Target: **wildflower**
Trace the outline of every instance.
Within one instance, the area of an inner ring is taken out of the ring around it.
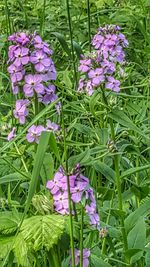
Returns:
[[[94,90],[100,86],[102,86],[108,89],[116,92],[120,92],[120,82],[116,78],[120,73],[120,67],[122,72],[124,71],[121,67],[125,61],[125,55],[124,48],[128,46],[128,42],[125,37],[120,31],[120,27],[115,25],[107,25],[104,27],[100,27],[97,33],[92,40],[92,44],[94,49],[92,52],[85,56],[82,55],[82,59],[80,60],[79,71],[86,76],[80,79],[78,88],[78,92],[86,92],[90,96],[93,94]]]
[[[39,126],[32,125],[28,130],[28,132],[26,136],[27,139],[29,143],[31,143],[35,141],[37,144],[39,141],[39,139],[42,132],[46,130],[45,129],[42,125],[37,125]]]
[[[20,124],[24,124],[25,122],[26,116],[28,115],[28,111],[27,108],[26,108],[30,101],[29,100],[25,100],[21,99],[22,100],[18,100],[17,99],[15,108],[13,112],[15,118],[19,120]]]
[[[11,65],[7,68],[7,69],[10,74],[12,83],[16,83],[22,80],[23,78],[23,76],[24,72],[23,72],[21,67],[20,66],[18,67],[13,64]]]
[[[41,84],[42,80],[42,76],[38,74],[32,75],[30,74],[25,76],[25,82],[26,82],[24,86],[23,85],[23,90],[26,96],[31,97],[34,95],[34,90],[37,93],[44,93],[44,87],[42,83]]]
[[[15,66],[20,67],[22,65],[24,65],[28,64],[29,60],[29,55],[28,57],[29,49],[24,47],[20,48],[20,47],[14,51],[14,55],[15,59],[14,64]]]
[[[50,121],[51,120],[47,120],[46,127],[47,125],[46,129],[55,133],[56,131],[57,133],[60,128],[60,126],[59,125],[55,123]]]
[[[88,249],[83,249],[83,267],[88,267],[89,265],[89,259],[88,259],[90,256],[90,250]],[[75,249],[75,266],[79,266],[78,265],[80,262],[80,250]]]
[[[10,141],[15,137],[16,128],[14,126],[13,128],[8,135],[7,140]]]
[[[44,52],[40,50],[35,52],[30,56],[30,60],[32,64],[33,62],[36,71],[38,72],[42,72],[46,70],[47,70],[47,69],[51,64],[52,60],[45,55],[45,53],[42,53]]]

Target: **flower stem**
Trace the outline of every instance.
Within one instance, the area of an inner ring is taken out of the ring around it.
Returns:
[[[82,204],[81,211],[81,221],[80,236],[80,267],[83,267],[83,233],[84,219],[84,208]]]
[[[120,212],[123,212],[123,204],[122,200],[121,183],[120,175],[119,164],[119,155],[114,155],[114,162],[116,177],[116,185],[118,196],[118,208]],[[121,228],[123,240],[124,248],[124,252],[128,249],[127,238],[126,232],[125,230],[124,219],[122,214],[121,213],[120,220]],[[113,121],[110,117],[109,122],[111,130],[111,136],[115,146],[115,132],[113,122]],[[106,97],[105,94],[104,90],[102,88],[102,92],[104,103],[108,110],[108,102]],[[127,262],[128,262],[127,258],[126,261]]]
[[[88,32],[89,46],[89,52],[91,52],[91,27],[90,14],[90,0],[87,0],[87,8],[88,22]]]
[[[65,127],[64,118],[63,103],[62,106],[62,127],[63,131],[64,145],[65,160],[66,164],[66,168],[67,184],[68,198],[69,214],[69,220],[70,236],[71,253],[72,261],[72,267],[75,267],[75,258],[74,243],[73,226],[72,209],[71,200],[70,183],[68,171],[69,171],[68,168],[68,151],[66,143],[66,134]]]
[[[71,22],[70,9],[69,4],[69,0],[66,0],[67,12],[68,19],[69,29],[70,35],[71,47],[71,51],[72,61],[74,72],[75,88],[77,88],[77,74],[75,60],[74,49],[73,42],[72,27]]]

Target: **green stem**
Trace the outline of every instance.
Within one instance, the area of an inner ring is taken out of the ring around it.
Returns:
[[[69,171],[68,168],[68,151],[66,143],[66,135],[64,119],[63,104],[62,105],[62,126],[63,130],[64,144],[64,150],[65,156],[66,168],[67,184],[68,198],[69,214],[69,220],[70,236],[71,253],[72,261],[72,267],[75,267],[75,258],[74,243],[73,226],[72,209],[71,200],[70,183],[68,172]]]
[[[10,16],[9,11],[8,4],[7,0],[5,0],[5,9],[6,17],[7,29],[7,33],[8,35],[11,34],[11,27]]]
[[[91,52],[91,27],[90,14],[90,0],[87,0],[87,8],[88,22],[88,32],[89,46],[89,52]]]
[[[80,267],[83,267],[83,234],[84,220],[84,208],[82,204],[81,211],[81,221],[80,236]]]
[[[68,19],[69,29],[70,36],[71,46],[71,52],[73,67],[74,71],[75,87],[76,89],[77,87],[77,74],[75,60],[74,50],[73,41],[72,27],[71,22],[70,9],[69,4],[69,0],[66,0],[67,12]]]
[[[118,201],[118,208],[121,213],[124,211],[123,210],[122,194],[121,189],[121,182],[119,166],[119,155],[114,155],[114,161],[116,177],[116,182]],[[127,237],[124,224],[124,219],[121,214],[120,221],[122,234],[124,247],[124,252],[128,249],[127,238]],[[115,132],[114,128],[113,121],[114,120],[110,119],[109,120],[111,131],[111,136],[114,143],[115,145]],[[104,89],[102,89],[102,93],[104,102],[108,110],[108,103],[107,99],[105,95]],[[129,262],[127,261],[129,260],[125,259],[127,263]]]
[[[46,0],[44,0],[43,5],[43,9],[41,22],[40,27],[40,33],[42,37],[44,34],[44,30],[45,16],[46,2]]]

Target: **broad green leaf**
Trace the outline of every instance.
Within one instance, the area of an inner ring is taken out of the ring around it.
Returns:
[[[125,220],[125,227],[127,231],[127,232],[136,224],[139,219],[140,218],[148,215],[149,213],[150,215],[150,198],[149,198],[145,200],[144,204],[143,204],[137,209],[128,216]]]
[[[139,218],[137,222],[133,228],[132,228],[127,237],[128,244],[128,248],[131,249],[143,249],[145,244],[146,238],[146,228],[145,223],[143,218]]]
[[[114,182],[115,180],[115,174],[114,170],[109,167],[109,166],[102,162],[95,162],[97,163],[93,164],[94,169],[99,172],[103,174],[109,181]]]
[[[42,166],[40,173],[40,174],[42,178],[42,180],[45,186],[46,181],[52,178],[53,177],[54,167],[54,161],[52,155],[50,153],[46,153],[44,157],[44,158]]]
[[[27,219],[25,219],[21,227],[20,232],[22,235],[24,239],[27,244],[32,244],[33,249],[36,251],[41,249],[45,247],[48,250],[54,246],[52,245],[57,244],[57,243],[61,236],[64,230],[65,224],[64,217],[59,215],[56,215],[52,214],[54,215],[37,216],[33,216]]]
[[[60,157],[59,150],[57,144],[56,139],[53,133],[50,133],[49,143],[50,145],[50,149],[54,154],[59,162],[60,162]]]
[[[27,246],[27,244],[24,239],[24,237],[20,232],[15,239],[14,248],[13,247],[14,254],[18,264],[19,265],[27,267],[30,266],[29,263],[28,254],[29,246]]]
[[[79,154],[74,156],[71,156],[68,161],[69,167],[73,168],[71,167],[74,167],[77,163],[81,163],[79,164],[83,165],[89,160],[90,156],[90,151],[91,150],[87,149],[86,150]]]
[[[103,260],[103,259],[93,254],[91,254],[91,267],[111,267],[111,265]]]
[[[14,241],[14,236],[7,236],[9,237],[4,236],[0,236],[0,258],[2,258],[2,259],[6,257],[7,254],[12,247],[12,245]]]

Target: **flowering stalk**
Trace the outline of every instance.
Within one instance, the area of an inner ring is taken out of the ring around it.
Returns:
[[[87,7],[88,21],[88,32],[89,46],[89,52],[91,52],[91,28],[90,15],[90,2],[91,1],[87,0]]]
[[[81,206],[82,204],[81,209],[81,222],[80,237],[80,267],[83,267],[83,234],[84,220],[84,208],[82,203]]]
[[[72,210],[71,201],[70,184],[69,176],[68,171],[68,158],[66,142],[66,135],[65,128],[64,117],[63,106],[62,109],[62,124],[63,128],[64,144],[65,159],[66,165],[67,181],[68,200],[69,216],[70,232],[70,241],[71,249],[72,263],[72,267],[75,267],[75,250],[74,243],[73,226]]]
[[[122,197],[121,186],[120,174],[119,167],[119,162],[118,155],[115,154],[114,157],[114,161],[116,177],[116,184],[118,196],[118,208],[122,213],[123,209]],[[123,238],[124,247],[124,251],[127,251],[128,247],[127,241],[127,237],[124,224],[124,217],[123,219],[121,215],[120,221],[121,225],[122,236]],[[111,130],[111,135],[114,145],[115,143],[115,132],[113,122],[113,121],[110,117],[109,122]],[[108,102],[104,91],[102,87],[102,92],[104,104],[105,104],[108,110],[109,106],[108,108]]]
[[[77,75],[75,61],[74,49],[73,44],[73,40],[72,29],[71,20],[70,13],[69,0],[66,0],[67,12],[68,18],[69,30],[70,34],[71,48],[72,59],[74,72],[75,85],[75,89],[77,86]]]

